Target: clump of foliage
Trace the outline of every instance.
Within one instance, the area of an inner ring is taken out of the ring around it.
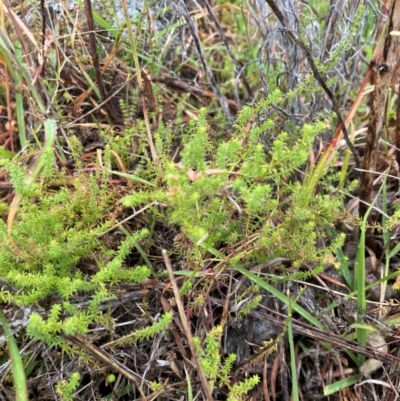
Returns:
[[[194,338],[195,345],[200,358],[201,365],[210,382],[211,389],[215,382],[227,386],[229,390],[228,401],[239,401],[243,399],[242,397],[258,384],[260,380],[257,375],[250,377],[243,381],[232,386],[230,383],[230,378],[231,370],[235,361],[236,357],[234,354],[229,355],[223,363],[219,352],[220,342],[222,338],[223,330],[221,326],[215,326],[206,336],[204,345],[201,344],[201,341],[198,337]]]
[[[324,227],[335,222],[343,199],[322,194],[310,197],[296,177],[297,170],[307,162],[308,154],[316,135],[324,129],[326,123],[318,122],[307,125],[291,133],[275,132],[273,114],[260,125],[248,127],[255,115],[286,99],[277,89],[267,99],[252,107],[246,107],[240,115],[229,139],[210,139],[206,108],[201,111],[199,117],[182,135],[183,148],[179,162],[172,161],[169,145],[173,142],[173,131],[161,124],[156,134],[156,147],[161,160],[154,165],[143,159],[137,165],[136,176],[152,185],[138,185],[133,193],[122,200],[125,207],[154,205],[145,212],[147,221],[163,221],[164,225],[180,227],[182,234],[174,252],[196,271],[214,254],[214,267],[240,264],[247,267],[283,256],[292,259],[295,267],[308,262],[315,268],[313,272],[291,274],[287,278],[304,278],[319,271],[332,261],[332,251],[341,245],[343,239],[340,235],[330,246],[321,248],[317,242],[324,234]],[[0,293],[1,301],[27,306],[34,306],[52,296],[54,300],[46,316],[40,313],[32,313],[27,330],[29,335],[48,344],[66,349],[62,336],[88,332],[91,323],[106,323],[107,317],[98,309],[101,302],[113,295],[113,287],[119,283],[140,283],[153,273],[147,266],[124,267],[124,260],[138,243],[151,234],[146,227],[124,238],[117,250],[110,249],[102,242],[102,235],[114,225],[116,195],[107,184],[108,173],[101,178],[81,172],[72,180],[56,173],[50,160],[43,170],[47,172],[24,190],[24,181],[28,176],[15,160],[5,163],[23,195],[10,235],[6,222],[1,222],[0,275],[16,290],[12,293],[3,288]],[[229,384],[229,368],[233,362],[230,356],[222,366],[218,349],[220,333],[212,332],[207,335],[205,348],[196,342],[204,370],[210,379],[224,385]],[[165,330],[172,318],[168,314],[157,323],[126,338],[120,344],[151,337]],[[231,387],[229,399],[238,400],[258,383],[256,376]],[[72,301],[77,294],[89,294],[91,298],[86,309],[77,308]],[[60,383],[58,390],[68,400],[77,382]],[[123,150],[111,137],[105,151],[105,160],[111,160],[111,152]],[[81,260],[91,260],[93,270],[89,272],[80,267]],[[224,373],[221,377],[214,374],[220,367]],[[133,162],[124,154],[125,163]],[[189,278],[185,287],[192,285]],[[218,359],[212,361],[210,353]]]
[[[80,377],[79,373],[74,372],[71,376],[69,380],[70,381],[64,381],[60,382],[57,386],[57,392],[60,397],[62,401],[73,401],[74,399],[73,393],[75,392],[78,387],[80,379]]]
[[[153,161],[148,154],[149,127],[138,118],[130,127],[130,116],[135,110],[127,103],[121,102],[121,110],[127,125],[121,135],[102,133],[105,143],[102,166],[92,175],[82,170],[80,145],[71,137],[68,144],[73,154],[77,174],[71,179],[56,171],[54,157],[44,161],[42,173],[33,185],[29,184],[29,174],[20,167],[18,158],[3,163],[22,199],[12,226],[4,222],[0,223],[0,275],[15,291],[4,288],[0,291],[1,301],[36,308],[30,318],[27,331],[31,337],[68,351],[62,335],[86,334],[94,323],[109,327],[110,317],[99,308],[100,304],[114,295],[113,289],[120,283],[140,283],[158,272],[145,257],[146,265],[125,266],[125,260],[135,248],[144,257],[140,242],[157,243],[153,228],[155,223],[162,223],[163,227],[174,227],[179,233],[169,251],[173,253],[175,260],[184,261],[189,272],[180,292],[185,295],[192,288],[196,272],[207,265],[217,271],[232,267],[250,268],[257,264],[283,257],[291,260],[293,270],[280,276],[281,280],[305,279],[322,271],[325,266],[335,264],[334,251],[343,245],[344,235],[338,235],[329,242],[325,237],[325,228],[334,225],[343,207],[343,196],[331,190],[329,182],[315,192],[316,180],[310,181],[313,172],[312,165],[304,176],[301,172],[307,162],[316,137],[330,128],[330,112],[318,110],[308,124],[299,124],[295,118],[284,121],[280,112],[302,96],[309,101],[316,91],[317,81],[310,73],[296,89],[292,87],[284,94],[277,85],[270,85],[267,96],[251,107],[246,105],[236,118],[236,125],[228,127],[225,116],[218,114],[212,120],[223,129],[211,128],[209,117],[217,104],[199,110],[197,116],[181,129],[181,114],[177,113],[175,125],[165,125],[161,119],[151,129],[158,158]],[[240,400],[260,382],[257,375],[233,385],[230,376],[235,357],[231,354],[223,361],[220,349],[223,327],[217,326],[202,338],[196,338],[197,354],[212,391],[214,384],[228,388],[229,400]],[[126,207],[143,208],[140,219],[146,223],[129,230],[121,228],[125,237],[116,249],[109,249],[102,237],[117,223],[121,203]],[[174,317],[168,312],[156,322],[118,340],[120,346],[147,340],[165,331]],[[110,171],[122,168],[133,173],[121,175],[129,181],[132,193],[122,198],[109,186]],[[80,377],[77,372],[69,381],[61,381],[57,387],[58,394],[65,400],[71,399],[79,384]],[[237,315],[244,316],[261,302],[261,296],[255,296]],[[199,294],[194,304],[204,303],[208,279],[198,286]],[[73,299],[83,295],[91,297],[85,309],[76,306]],[[317,64],[323,74],[327,74],[327,63]],[[233,64],[220,75],[230,76]],[[90,261],[91,269],[86,269],[81,261]],[[177,157],[174,148],[178,142],[181,149]],[[223,90],[229,97],[229,80]],[[312,268],[305,272],[300,269],[306,264]],[[135,91],[133,103],[137,103],[139,96]],[[281,75],[279,68],[274,72],[277,77]],[[183,104],[178,104],[177,109],[183,111]],[[45,311],[35,307],[45,305]],[[1,208],[6,214],[7,205]]]
[[[28,175],[14,162],[7,161],[7,165],[19,182],[19,191],[24,194],[10,234],[6,222],[0,221],[0,237],[3,244],[0,251],[0,276],[16,290],[11,292],[4,287],[0,292],[0,299],[4,302],[12,303],[22,306],[36,306],[38,302],[45,302],[46,298],[51,295],[59,301],[52,305],[47,322],[38,313],[31,316],[28,332],[36,338],[46,341],[50,344],[61,343],[57,336],[62,332],[69,334],[86,332],[90,324],[102,318],[98,308],[99,304],[112,293],[112,285],[121,282],[141,282],[150,276],[150,270],[146,267],[138,266],[134,268],[123,267],[123,262],[136,242],[144,238],[149,233],[145,228],[125,239],[120,245],[118,250],[108,249],[102,240],[103,233],[115,224],[113,206],[115,202],[115,195],[105,183],[82,173],[72,180],[62,176],[49,179],[41,178],[34,185],[24,186],[24,176],[28,183]],[[93,297],[86,311],[79,311],[69,303],[76,294],[88,293]],[[83,271],[78,264],[83,260],[89,260],[94,266],[93,271]],[[45,169],[53,169],[48,164]]]
[[[298,171],[306,162],[315,137],[325,129],[326,123],[317,121],[289,132],[276,132],[274,109],[270,105],[283,103],[287,99],[277,88],[268,98],[251,107],[245,107],[239,116],[229,138],[210,138],[207,117],[208,109],[201,109],[197,122],[191,122],[181,138],[183,146],[178,163],[171,158],[171,148],[175,135],[169,127],[159,126],[154,138],[160,161],[153,163],[140,155],[133,178],[139,183],[131,194],[122,199],[123,206],[136,208],[153,204],[143,214],[144,221],[162,221],[164,225],[178,227],[181,232],[180,240],[175,243],[175,253],[195,272],[208,261],[217,269],[238,265],[248,267],[279,257],[291,258],[294,268],[307,263],[315,269],[311,272],[298,272],[288,275],[285,279],[304,278],[321,271],[326,265],[333,263],[332,252],[344,242],[340,234],[329,246],[320,247],[318,241],[325,236],[323,228],[334,223],[342,206],[342,196],[321,193],[312,197],[297,178]],[[0,238],[3,244],[0,250],[0,276],[16,289],[14,293],[2,288],[0,295],[3,302],[34,306],[51,295],[56,301],[52,303],[46,316],[39,313],[32,313],[27,330],[29,335],[52,346],[56,345],[66,349],[62,336],[88,332],[91,323],[107,323],[107,317],[98,309],[101,302],[113,295],[113,287],[119,283],[141,283],[154,273],[148,266],[124,266],[124,260],[140,242],[152,235],[147,226],[127,235],[116,250],[107,248],[101,236],[114,225],[116,195],[107,184],[108,173],[89,175],[81,171],[71,180],[55,172],[52,164],[44,166],[46,173],[24,192],[24,180],[27,176],[15,160],[5,163],[24,195],[10,233],[5,222],[0,223]],[[165,330],[172,317],[168,314],[157,323],[126,338],[126,343],[152,337]],[[135,163],[135,157],[124,153],[119,138],[109,137],[104,156],[107,165],[111,165],[112,154],[118,153],[127,165]],[[231,387],[231,399],[235,401],[257,384],[257,376]],[[210,332],[205,349],[199,352],[205,365],[210,353],[221,358],[216,347],[219,335]],[[203,366],[210,376],[224,384],[228,383],[229,369],[233,362],[230,356],[223,367],[225,377],[216,377],[212,370],[222,366],[219,359],[211,366]],[[88,294],[91,298],[85,310],[78,308],[72,302],[77,294]],[[76,382],[60,384],[59,389],[67,400]],[[254,116],[267,111],[268,117],[260,125],[253,125]],[[86,272],[80,265],[81,260],[90,260],[94,268]],[[182,288],[190,288],[192,277]],[[77,169],[81,164],[76,156]]]
[[[343,237],[339,236],[331,246],[320,248],[317,240],[324,237],[324,226],[334,223],[342,206],[342,199],[340,195],[321,194],[310,196],[297,178],[297,170],[307,162],[309,151],[317,134],[325,130],[325,122],[319,122],[306,125],[289,133],[284,132],[276,133],[273,117],[266,119],[262,124],[246,129],[256,114],[270,109],[270,105],[283,103],[285,98],[277,89],[270,97],[253,107],[245,107],[239,117],[229,140],[225,140],[215,143],[208,134],[206,115],[207,110],[203,109],[196,123],[192,123],[181,139],[184,144],[179,163],[174,163],[165,153],[170,141],[167,130],[159,129],[156,141],[162,162],[158,173],[163,175],[165,186],[163,190],[136,192],[123,199],[123,205],[139,207],[155,199],[167,206],[160,214],[157,206],[151,210],[157,219],[163,219],[168,224],[177,224],[182,230],[185,237],[177,246],[178,252],[194,265],[200,266],[209,251],[215,255],[214,250],[233,250],[225,253],[226,262],[243,264],[249,266],[279,257],[286,257],[293,260],[296,267],[306,262],[320,268],[332,262],[332,251],[342,244]],[[264,150],[270,137],[276,136],[268,153]]]

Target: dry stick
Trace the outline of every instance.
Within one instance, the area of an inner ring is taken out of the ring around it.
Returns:
[[[96,40],[95,35],[95,28],[93,18],[93,14],[91,4],[91,0],[84,0],[86,13],[86,17],[88,25],[88,30],[90,49],[92,60],[93,67],[95,71],[97,84],[98,86],[101,98],[100,100],[102,101],[107,98],[107,94],[104,85],[101,72],[100,70],[98,57],[97,52]],[[117,119],[116,118],[114,107],[111,102],[106,102],[105,106],[109,117],[112,122],[115,123]]]
[[[206,398],[208,401],[212,401],[212,398],[209,387],[209,383],[208,383],[198,357],[191,332],[191,330],[187,319],[182,301],[180,297],[179,290],[177,286],[172,267],[167,251],[163,248],[162,255],[168,272],[175,298],[181,320],[182,325],[184,329],[187,340],[189,346],[196,365]]]
[[[196,28],[183,0],[179,0],[180,8],[179,10],[181,11],[185,18],[191,31],[192,35],[196,48],[209,82],[212,87],[215,94],[221,106],[223,112],[229,123],[233,125],[234,120],[230,112],[227,100],[225,98],[222,94],[218,85],[214,77],[211,69],[206,60]]]
[[[286,359],[286,349],[285,344],[282,338],[279,341],[278,348],[278,352],[281,368],[279,372],[280,372],[280,379],[282,391],[282,399],[285,401],[290,401],[291,399],[289,392],[290,385],[289,384],[288,373],[288,369],[286,368],[288,365]]]
[[[338,119],[339,125],[343,132],[343,136],[346,142],[354,157],[355,163],[357,168],[359,168],[360,164],[358,155],[348,135],[347,129],[342,116],[340,110],[339,106],[332,92],[326,84],[317,67],[315,63],[314,59],[310,50],[303,42],[294,30],[288,26],[286,19],[274,1],[275,0],[266,0],[269,5],[282,25],[284,29],[291,38],[303,51],[309,63],[314,76],[322,87],[329,98],[331,102]]]
[[[399,40],[399,36],[391,35],[391,31],[400,31],[400,0],[394,0],[391,9],[389,17],[389,24],[381,59],[376,72],[376,81],[371,101],[371,113],[368,125],[367,140],[360,185],[359,197],[362,202],[359,206],[360,218],[364,217],[373,199],[373,179],[372,174],[376,169],[379,142],[386,118],[387,97],[388,89],[391,85],[392,81],[392,77],[396,65]]]
[[[82,338],[75,336],[64,334],[63,333],[62,337],[77,347],[81,350],[83,349],[99,362],[105,364],[113,369],[117,372],[121,374],[129,380],[133,382],[144,400],[147,400],[141,385],[141,376],[129,369],[124,364],[117,360],[107,352],[100,348],[90,343],[89,339],[82,337]]]

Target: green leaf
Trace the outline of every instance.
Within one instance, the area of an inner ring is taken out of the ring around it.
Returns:
[[[133,181],[139,182],[150,186],[155,187],[156,185],[149,182],[137,176],[116,171],[109,171],[109,173],[114,174],[121,177],[129,179]]]
[[[357,374],[338,381],[329,385],[325,386],[324,391],[324,395],[327,396],[334,394],[359,382],[362,378],[361,374]]]

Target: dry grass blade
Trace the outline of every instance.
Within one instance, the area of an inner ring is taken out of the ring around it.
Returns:
[[[341,350],[349,350],[356,353],[364,355],[371,358],[375,358],[378,357],[382,362],[389,363],[399,362],[400,358],[377,350],[373,347],[369,346],[361,347],[354,341],[348,340],[334,333],[327,334],[326,331],[313,327],[303,322],[293,320],[293,330],[299,333],[306,335],[310,338],[318,339],[320,341],[328,343]],[[283,320],[279,320],[274,317],[271,317],[271,321],[283,327],[285,323],[283,319],[287,317],[273,310],[268,311],[281,318]],[[269,317],[264,315],[259,317],[268,321]]]
[[[172,286],[179,313],[181,320],[182,325],[184,329],[187,340],[198,372],[207,401],[212,401],[212,396],[210,391],[209,384],[206,378],[196,351],[189,323],[187,319],[182,301],[180,297],[179,290],[176,283],[172,266],[166,250],[162,250],[162,253]]]
[[[76,336],[66,335],[62,335],[65,339],[80,349],[85,351],[98,361],[110,367],[117,372],[121,374],[133,382],[136,386],[141,395],[143,400],[149,400],[153,398],[154,394],[149,396],[149,398],[146,397],[142,388],[142,384],[143,380],[140,376],[133,372],[118,361],[105,351],[98,347],[90,343],[89,339],[84,339]]]

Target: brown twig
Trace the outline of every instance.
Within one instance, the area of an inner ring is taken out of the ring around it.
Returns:
[[[121,374],[127,378],[135,384],[143,399],[147,400],[142,388],[141,387],[141,382],[142,378],[140,376],[133,372],[105,351],[98,347],[92,344],[87,340],[76,336],[66,335],[64,333],[63,338],[65,339],[80,349],[85,351],[98,361],[109,366],[117,372]]]
[[[210,391],[209,384],[203,370],[198,356],[196,350],[193,339],[190,327],[187,319],[182,301],[180,297],[179,290],[177,286],[172,267],[167,251],[164,248],[162,251],[162,255],[164,259],[164,262],[168,271],[176,302],[181,320],[190,349],[202,384],[206,399],[209,401],[212,401],[212,396]]]

